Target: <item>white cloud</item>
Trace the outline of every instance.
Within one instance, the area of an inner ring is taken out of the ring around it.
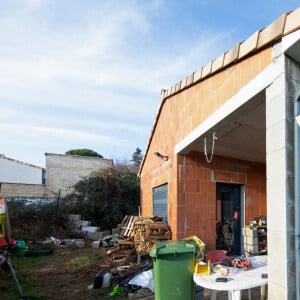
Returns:
[[[74,130],[62,128],[38,127],[34,126],[30,126],[18,125],[6,123],[2,123],[1,126],[0,133],[5,134],[8,132],[13,135],[18,136],[22,136],[22,140],[24,140],[39,137],[37,136],[42,136],[46,139],[53,139],[51,138],[59,139],[63,139],[65,142],[69,139],[73,139],[75,138],[81,141],[88,140],[92,139],[99,142],[105,142],[111,139],[111,137],[106,136],[92,133],[78,130]],[[40,140],[36,139],[37,143]]]
[[[3,117],[0,121],[0,131],[2,139],[0,143],[1,153],[17,155],[16,148],[23,148],[24,154],[31,156],[30,145],[35,153],[53,152],[58,153],[76,147],[85,147],[97,150],[103,155],[133,152],[137,146],[142,148],[146,146],[160,100],[160,89],[168,88],[223,52],[232,33],[222,30],[213,33],[208,29],[203,29],[203,34],[189,36],[189,32],[181,28],[174,32],[177,21],[173,23],[166,20],[172,15],[172,8],[169,2],[159,1],[80,1],[12,0],[10,6],[3,6],[0,12],[0,81],[2,112]],[[193,26],[200,32],[198,21]],[[37,155],[31,158],[33,164]],[[159,35],[165,30],[164,35]]]

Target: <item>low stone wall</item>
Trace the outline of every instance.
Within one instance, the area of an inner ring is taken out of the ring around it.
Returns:
[[[46,186],[41,184],[29,184],[9,183],[0,183],[0,197],[5,198],[45,198]]]

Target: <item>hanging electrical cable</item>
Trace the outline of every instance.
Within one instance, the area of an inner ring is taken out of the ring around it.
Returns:
[[[207,149],[206,136],[204,139],[204,152],[206,159],[207,162],[210,163],[211,163],[213,156],[214,152],[215,140],[217,140],[216,133],[217,132],[213,132],[212,141],[212,147],[211,151],[210,158],[208,158]]]

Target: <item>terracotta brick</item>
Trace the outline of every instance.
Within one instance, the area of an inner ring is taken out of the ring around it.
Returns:
[[[235,63],[208,78],[212,70],[216,70],[221,64],[216,61],[211,62],[201,69],[182,80],[179,89],[178,82],[172,89],[178,93],[171,96],[171,88],[163,92],[165,98],[154,125],[141,175],[141,198],[142,214],[146,216],[152,213],[152,188],[165,182],[169,183],[168,218],[172,231],[172,236],[174,240],[183,238],[188,234],[196,235],[208,245],[208,249],[215,246],[215,229],[214,225],[217,217],[217,206],[216,183],[211,181],[213,169],[219,170],[218,180],[222,179],[226,182],[236,182],[243,183],[246,175],[247,181],[245,188],[246,200],[246,220],[266,211],[265,188],[265,168],[259,165],[253,166],[249,165],[248,171],[230,164],[231,159],[218,156],[218,162],[213,165],[207,163],[201,149],[197,152],[190,153],[184,156],[174,156],[174,145],[185,139],[187,135],[246,84],[270,64],[272,48],[270,47],[255,53],[243,60],[237,62],[239,49],[238,45],[224,55],[223,65]],[[158,159],[152,154],[156,151],[167,153],[170,160],[166,163]],[[255,48],[255,36],[244,44],[244,55],[248,51]]]
[[[300,8],[298,8],[287,15],[286,21],[284,29],[284,35],[285,35],[294,31],[298,29],[300,29],[300,22],[299,24],[300,16]]]
[[[287,14],[284,14],[271,24],[262,30],[259,35],[258,44],[258,48],[260,48],[269,43],[277,39],[283,35],[285,23],[286,18]]]
[[[245,173],[229,171],[227,170],[214,170],[214,180],[218,182],[229,182],[242,184],[246,184],[247,182],[247,176]]]

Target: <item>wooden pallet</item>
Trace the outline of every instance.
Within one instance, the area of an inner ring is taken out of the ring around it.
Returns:
[[[136,216],[132,216],[126,215],[122,221],[121,224],[120,228],[120,232],[119,235],[124,238],[133,238],[134,235],[133,230],[133,226],[136,218],[137,218]]]

